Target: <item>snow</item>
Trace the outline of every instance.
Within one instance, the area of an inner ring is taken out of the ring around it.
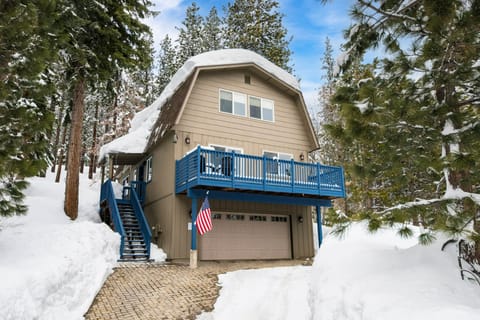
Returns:
[[[131,122],[131,126],[127,134],[103,146],[100,151],[99,161],[103,160],[109,153],[144,153],[149,138],[160,113],[162,107],[197,68],[252,63],[256,65],[293,88],[301,92],[300,86],[296,78],[292,75],[256,53],[252,51],[243,49],[223,49],[214,51],[206,52],[190,58],[185,63],[175,74],[170,82],[158,98],[151,105],[135,115]],[[163,136],[165,128],[159,126],[160,136]]]
[[[411,239],[400,239],[396,234],[397,230],[382,230],[372,235],[367,232],[365,224],[359,223],[353,225],[342,240],[326,232],[323,245],[317,252],[313,265],[237,271],[219,275],[220,294],[212,312],[205,312],[197,317],[202,320],[229,319],[286,319],[351,320],[404,319],[469,320],[477,318],[480,311],[480,287],[472,282],[461,280],[456,258],[456,245],[449,245],[445,251],[439,250],[446,239],[442,237],[430,246],[417,246],[415,234]],[[62,213],[64,185],[52,183],[53,177],[28,179],[32,183],[27,190],[26,203],[29,207],[29,215],[0,219],[0,319],[81,319],[114,266],[118,257],[119,236],[98,220],[97,207],[99,184],[88,180],[81,174],[79,218],[72,222]],[[152,258],[162,261],[166,258],[163,251],[152,244]],[[314,239],[318,238],[314,224]]]
[[[368,110],[369,106],[369,102],[368,98],[361,101],[354,102],[354,105],[359,109],[362,114],[366,111]]]
[[[368,233],[365,225],[360,223],[352,226],[344,239],[339,239],[331,235],[326,235],[322,247],[317,253],[313,266],[299,266],[230,272],[219,277],[220,293],[212,312],[201,314],[197,319],[204,320],[227,319],[294,319],[351,320],[405,319],[470,320],[478,316],[480,309],[479,286],[461,279],[457,264],[455,246],[449,246],[446,251],[440,251],[444,239],[439,240],[430,246],[418,246],[414,237],[405,240],[398,237],[395,230],[382,230],[373,235]]]
[[[83,319],[83,315],[88,309],[95,296],[116,264],[119,252],[119,235],[115,233],[99,220],[98,213],[99,183],[88,180],[87,174],[80,175],[79,215],[76,221],[72,221],[63,213],[64,183],[54,184],[54,175],[49,173],[46,178],[29,178],[30,185],[26,191],[25,203],[28,207],[27,215],[0,219],[0,320],[43,319]],[[165,261],[164,252],[152,245],[152,255],[159,261]]]

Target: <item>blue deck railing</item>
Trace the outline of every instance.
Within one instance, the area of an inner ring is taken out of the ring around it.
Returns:
[[[236,189],[305,194],[329,197],[345,197],[344,175],[342,167],[327,166],[316,163],[297,162],[293,160],[282,160],[230,152],[218,151],[206,148],[198,147],[176,162],[176,193],[180,193],[197,186],[232,188]]]

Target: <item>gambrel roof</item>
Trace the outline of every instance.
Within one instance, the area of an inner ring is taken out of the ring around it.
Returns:
[[[190,58],[175,74],[158,99],[151,105],[135,115],[131,123],[131,128],[127,134],[101,147],[99,158],[101,162],[109,154],[143,154],[179,122],[193,85],[198,75],[201,70],[244,68],[251,68],[261,75],[267,81],[275,82],[283,91],[288,92],[293,96],[297,97],[300,103],[316,148],[318,148],[318,143],[297,79],[291,74],[254,52],[243,49],[223,49],[207,52]]]

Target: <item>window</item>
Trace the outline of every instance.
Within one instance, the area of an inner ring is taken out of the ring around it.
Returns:
[[[264,120],[269,121],[274,121],[274,102],[271,100],[250,96],[249,101],[250,117],[252,118]]]
[[[242,116],[246,116],[246,95],[241,93],[227,91],[225,90],[220,90],[220,111],[237,115]]]
[[[290,176],[291,169],[288,161],[292,160],[294,155],[283,153],[264,151],[263,155],[268,159],[272,159],[266,163],[266,173],[284,176]],[[277,161],[281,159],[283,161]]]
[[[219,153],[214,155],[208,159],[208,164],[210,165],[214,172],[220,173],[229,177],[232,173],[233,165],[232,157],[228,154]],[[237,148],[229,147],[213,145],[209,145],[216,151],[223,152],[234,152],[238,154],[242,154],[244,150]],[[236,163],[235,168],[235,172],[239,172],[243,167]]]
[[[245,216],[244,215],[236,214],[227,214],[226,216],[227,220],[238,220],[236,221],[244,220]]]
[[[272,216],[271,219],[272,222],[288,222],[287,217],[281,216]]]
[[[247,108],[247,94],[220,89],[220,111],[222,112],[240,116],[247,117],[247,113],[250,118],[274,122],[274,101],[258,97],[248,96],[248,111]]]
[[[261,99],[253,97],[250,97],[250,117],[253,118],[260,119],[262,118],[261,111]]]
[[[152,157],[150,157],[146,160],[145,165],[145,172],[144,170],[145,177],[144,177],[146,182],[150,182],[152,179],[152,175],[153,171],[152,166]]]

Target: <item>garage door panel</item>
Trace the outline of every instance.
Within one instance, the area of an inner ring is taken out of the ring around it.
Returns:
[[[216,213],[214,216],[221,219],[213,219],[213,230],[199,237],[199,256],[201,260],[230,260],[253,259],[291,259],[290,224],[289,217],[284,215],[232,214],[220,214]]]

